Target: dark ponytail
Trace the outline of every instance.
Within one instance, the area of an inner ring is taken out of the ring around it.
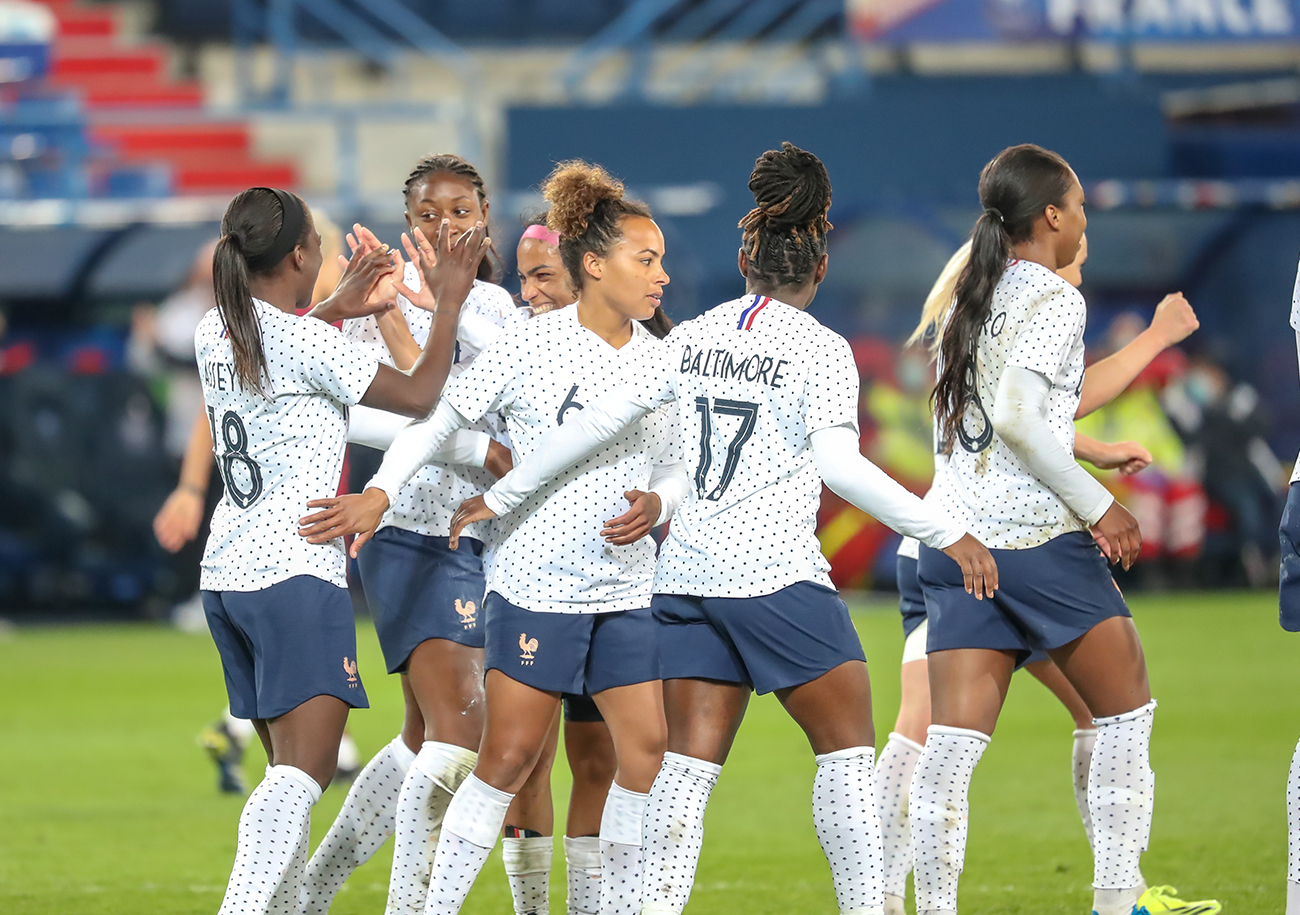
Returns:
[[[623,184],[601,167],[578,160],[559,162],[542,186],[542,193],[550,205],[546,225],[559,235],[561,260],[579,294],[587,277],[582,258],[589,252],[605,257],[623,237],[622,220],[633,215],[652,219],[650,208],[642,202],[625,197]],[[661,340],[675,325],[659,305],[653,316],[639,323]]]
[[[1035,223],[1048,206],[1061,206],[1074,178],[1069,165],[1060,155],[1030,143],[1007,148],[984,167],[979,180],[979,197],[984,210],[972,229],[970,259],[957,279],[951,311],[943,328],[939,349],[941,370],[932,398],[941,439],[949,452],[954,442],[962,440],[964,414],[976,395],[976,356],[980,334],[990,315],[994,292],[1006,269],[1013,245],[1030,240]]]
[[[216,303],[232,346],[236,379],[245,390],[264,393],[263,381],[269,377],[260,324],[252,299],[250,275],[273,273],[286,256],[306,240],[311,224],[305,205],[297,196],[282,190],[260,187],[246,190],[233,199],[221,222],[221,236],[216,245],[213,258],[213,280]]]
[[[780,150],[769,150],[757,159],[748,184],[757,205],[738,223],[742,233],[742,247],[748,259],[748,277],[773,289],[806,284],[826,250],[827,233],[832,227],[827,217],[831,202],[831,184],[827,170],[817,156],[786,141]]]

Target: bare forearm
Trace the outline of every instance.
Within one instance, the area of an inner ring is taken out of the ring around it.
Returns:
[[[1074,448],[1074,455],[1077,460],[1084,461],[1095,465],[1100,461],[1104,461],[1109,457],[1108,448],[1106,444],[1080,433],[1076,432]]]
[[[213,465],[213,446],[209,421],[205,409],[201,408],[194,421],[183,459],[177,488],[190,490],[201,496],[206,493]]]
[[[411,370],[418,359],[421,352],[420,346],[415,340],[400,313],[394,310],[380,317],[377,322],[382,337],[392,357],[395,366],[405,372]]]
[[[1106,405],[1126,389],[1151,362],[1159,354],[1166,348],[1166,344],[1153,329],[1148,328],[1122,349],[1089,367],[1085,372],[1079,407],[1076,411],[1076,418],[1083,417]]]

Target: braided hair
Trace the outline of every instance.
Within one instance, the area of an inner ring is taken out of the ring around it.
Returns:
[[[421,157],[404,182],[404,196],[409,210],[412,197],[419,185],[434,175],[447,174],[464,180],[474,188],[480,206],[488,204],[489,199],[482,176],[470,162],[456,154],[438,154]],[[497,283],[500,277],[500,263],[494,247],[490,247],[488,255],[481,260],[476,278],[484,282]],[[488,236],[488,228],[485,223],[484,230]]]
[[[606,257],[623,237],[622,220],[629,217],[653,218],[646,203],[625,197],[624,185],[600,166],[575,159],[558,163],[541,187],[543,194],[550,206],[547,216],[547,227],[560,235],[559,249],[562,262],[577,290],[581,293],[587,274],[582,261],[587,253]],[[641,323],[657,337],[665,337],[674,325],[659,306],[652,317]]]
[[[774,288],[799,285],[807,281],[826,249],[826,236],[832,226],[827,217],[831,202],[831,184],[826,168],[817,156],[786,141],[780,150],[768,150],[757,159],[748,184],[757,205],[738,223],[742,233],[742,248],[748,257],[750,278]]]

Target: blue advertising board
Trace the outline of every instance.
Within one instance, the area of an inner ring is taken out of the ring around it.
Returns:
[[[1056,39],[1168,41],[1283,41],[1300,39],[1300,0],[846,0],[849,28],[866,40],[896,43],[917,41],[1044,40]]]

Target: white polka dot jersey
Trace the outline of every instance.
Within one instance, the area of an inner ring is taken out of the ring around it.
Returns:
[[[482,467],[438,463],[426,465],[398,495],[380,527],[393,526],[428,536],[447,536],[452,514],[463,501],[485,491],[496,479]],[[454,361],[449,379],[464,371],[475,357],[502,328],[524,320],[524,315],[504,289],[496,285],[476,280],[462,306]],[[392,359],[374,316],[344,321],[343,334],[382,361],[392,365]],[[423,349],[432,326],[432,314],[411,304],[404,296],[398,296],[398,305],[417,344]],[[499,439],[503,438],[501,423],[493,416],[488,416],[469,427]],[[410,288],[418,290],[423,280],[417,265],[407,262],[403,282]],[[465,535],[487,542],[490,533],[489,524],[475,524],[466,529]]]
[[[264,379],[264,394],[245,390],[235,378],[233,353],[219,309],[210,310],[196,330],[196,353],[213,440],[216,463],[226,491],[214,514],[202,564],[201,589],[216,591],[249,591],[261,589],[295,576],[310,575],[346,588],[344,546],[341,538],[315,546],[298,534],[298,520],[308,513],[307,501],[337,495],[346,441],[348,408],[361,400],[378,371],[378,361],[332,326],[313,317],[297,317],[254,298],[269,377]]]
[[[488,571],[488,587],[519,607],[538,612],[591,613],[631,610],[649,606],[656,548],[648,537],[626,546],[611,545],[599,535],[604,523],[628,511],[625,490],[650,490],[655,473],[681,473],[679,447],[675,433],[675,408],[664,408],[647,416],[588,458],[567,469],[530,496],[513,513],[497,520],[496,556]],[[657,368],[664,344],[635,321],[631,340],[618,350],[579,322],[577,305],[534,317],[508,330],[445,388],[442,401],[464,420],[473,422],[492,412],[503,415],[515,453],[525,458],[535,450],[540,437],[583,410],[585,404]],[[433,426],[445,410],[441,406],[430,423],[413,426],[396,440],[371,485],[390,493],[398,491],[412,462],[420,460],[419,426]]]
[[[1002,375],[1008,368],[1024,368],[1045,376],[1051,384],[1045,418],[1050,430],[1068,454],[1074,453],[1074,418],[1080,399],[1085,366],[1083,337],[1087,310],[1080,292],[1045,266],[1028,261],[1012,260],[995,290],[989,315],[979,336],[976,359],[976,396],[964,412],[959,440],[952,443],[948,460],[937,463],[932,493],[941,508],[990,549],[1029,549],[1067,532],[1086,530],[1087,525],[1042,483],[994,430],[991,417]]]

